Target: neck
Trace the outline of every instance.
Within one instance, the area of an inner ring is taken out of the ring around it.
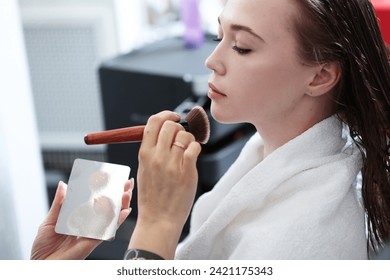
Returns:
[[[303,133],[316,124],[329,117],[333,114],[333,111],[325,109],[319,110],[314,110],[310,109],[298,114],[293,114],[295,113],[287,114],[282,117],[271,119],[267,119],[267,121],[261,122],[254,124],[264,143],[264,158],[280,147]]]

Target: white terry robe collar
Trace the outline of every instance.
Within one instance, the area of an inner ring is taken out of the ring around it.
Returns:
[[[179,247],[176,258],[183,259],[319,259],[366,258],[366,249],[363,212],[356,199],[353,185],[362,165],[360,152],[349,136],[348,132],[335,115],[322,121],[276,150],[264,159],[262,155],[263,144],[259,135],[255,134],[247,143],[236,161],[211,191],[200,197],[194,206],[192,213],[190,235]]]

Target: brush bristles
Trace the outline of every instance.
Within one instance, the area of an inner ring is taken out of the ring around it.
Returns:
[[[207,114],[203,108],[199,106],[194,106],[188,114],[185,119],[188,124],[189,128],[189,132],[191,132],[194,136],[197,142],[202,143],[200,144],[205,144],[208,142],[210,135],[210,125],[209,120]]]

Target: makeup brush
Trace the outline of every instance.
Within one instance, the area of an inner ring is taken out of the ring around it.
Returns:
[[[142,141],[143,134],[145,125],[141,125],[139,126],[128,127],[109,130],[87,134],[84,138],[85,143],[89,145],[98,144],[110,144],[119,143],[134,142],[138,142]],[[184,119],[180,123],[186,130],[194,135],[196,141],[202,144],[206,144],[208,142],[210,135],[210,124],[208,119],[207,114],[203,108],[199,106],[194,106],[189,112]]]

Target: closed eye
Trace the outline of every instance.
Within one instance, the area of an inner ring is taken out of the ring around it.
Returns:
[[[247,49],[241,48],[235,45],[231,48],[238,53],[238,54],[243,55],[247,54],[251,52],[251,49]]]
[[[243,55],[247,54],[251,52],[251,49],[249,49],[241,48],[236,45],[235,45],[231,48],[238,53],[238,54]],[[213,41],[218,42],[218,43],[222,41],[222,38],[219,38],[217,37],[213,39]]]

